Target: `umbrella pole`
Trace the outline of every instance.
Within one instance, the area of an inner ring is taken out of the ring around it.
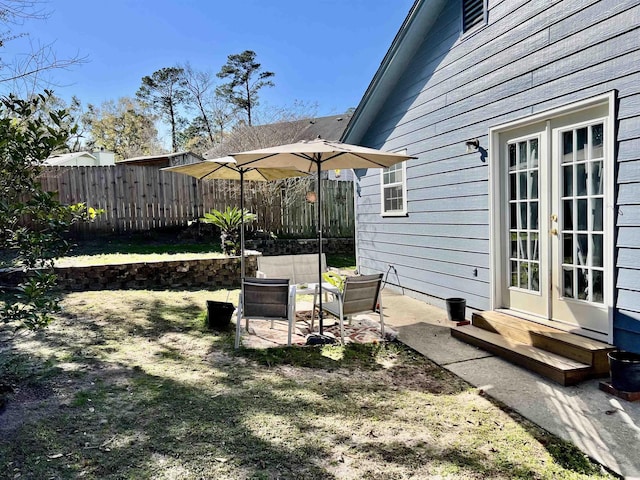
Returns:
[[[322,285],[322,222],[321,207],[322,203],[321,184],[321,163],[320,159],[316,159],[317,167],[317,201],[316,205],[317,211],[317,217],[318,239],[319,243],[318,247],[319,251],[318,260],[319,310],[319,334],[323,336],[323,308]]]
[[[241,196],[240,200],[241,218],[241,226],[240,239],[241,247],[240,251],[241,259],[241,287],[245,277],[245,243],[244,212],[244,169],[239,169],[240,173],[240,190]]]
[[[316,198],[317,220],[316,220],[318,244],[318,287],[319,301],[318,305],[319,309],[318,315],[319,319],[319,334],[312,333],[307,336],[307,345],[333,344],[337,340],[331,335],[324,335],[324,328],[323,321],[324,317],[323,306],[322,277],[322,243],[323,237],[322,233],[321,196],[321,159],[319,153],[313,160],[317,166],[317,193]]]

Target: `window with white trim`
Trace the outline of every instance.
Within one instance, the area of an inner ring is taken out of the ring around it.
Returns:
[[[381,170],[381,216],[402,216],[407,214],[406,170],[406,162],[402,162]]]
[[[462,0],[462,31],[464,33],[486,22],[486,5],[485,0]]]

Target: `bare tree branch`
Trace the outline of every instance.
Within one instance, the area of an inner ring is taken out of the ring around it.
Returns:
[[[44,78],[42,74],[59,69],[67,69],[74,65],[81,64],[87,62],[87,57],[82,57],[78,54],[69,58],[59,58],[53,48],[54,42],[47,44],[36,44],[30,42],[29,51],[15,56],[11,61],[0,61],[0,84],[7,86],[9,91],[27,96],[31,95],[37,90],[57,86],[51,78]],[[41,6],[48,2],[40,0],[5,0],[0,2],[0,24],[4,25],[6,29],[0,33],[0,47],[4,46],[9,42],[18,38],[29,37],[29,34],[24,32],[16,33],[12,30],[16,26],[22,26],[29,20],[42,20],[49,17],[50,13]]]

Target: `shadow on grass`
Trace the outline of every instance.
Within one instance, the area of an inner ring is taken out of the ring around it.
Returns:
[[[72,239],[73,246],[68,256],[96,255],[107,254],[166,254],[222,252],[218,235],[213,235],[206,240],[196,241],[186,241],[180,238],[180,231],[162,233],[150,232],[132,233],[128,235],[103,235],[98,238],[88,238]]]
[[[545,430],[529,421],[510,407],[502,402],[488,395],[482,395],[495,406],[499,408],[520,425],[538,442],[543,445],[549,454],[559,466],[567,470],[584,475],[595,475],[600,472],[602,467],[593,460],[592,460],[577,447],[571,443],[553,435]],[[619,476],[613,472],[607,472],[617,477]]]
[[[502,464],[488,454],[451,447],[443,451],[428,443],[409,444],[383,441],[354,442],[344,427],[355,419],[365,428],[395,414],[388,405],[396,399],[387,382],[364,380],[353,372],[382,373],[396,379],[403,389],[455,396],[469,387],[459,379],[399,344],[353,344],[348,347],[295,347],[261,350],[233,350],[233,328],[210,332],[203,324],[203,306],[185,295],[180,305],[149,295],[117,296],[121,308],[111,311],[106,296],[100,314],[89,308],[76,314],[69,312],[57,328],[35,334],[31,342],[44,348],[25,348],[16,365],[16,380],[53,387],[44,402],[25,398],[25,408],[31,408],[22,422],[0,428],[0,437],[9,440],[0,443],[0,470],[27,478],[152,478],[162,476],[181,478],[335,478],[337,440],[377,466],[379,476],[390,467],[413,469],[422,462],[435,460],[446,467],[534,478],[537,472]],[[419,366],[408,382],[409,362]],[[293,367],[288,376],[282,367]],[[438,381],[429,378],[438,371]],[[449,384],[431,389],[431,384]]]
[[[327,261],[327,265],[331,267],[342,269],[355,269],[356,263],[354,255],[328,254],[326,255]]]
[[[326,479],[339,478],[326,467],[337,461],[331,440],[332,432],[317,421],[325,415],[332,415],[339,425],[341,416],[349,417],[355,414],[353,403],[345,404],[343,393],[333,385],[322,401],[305,402],[296,397],[284,396],[291,388],[290,382],[269,381],[253,387],[250,374],[234,379],[234,388],[220,393],[208,385],[194,386],[120,365],[101,365],[102,373],[90,387],[78,393],[73,402],[60,406],[45,418],[29,420],[12,435],[10,443],[0,447],[1,457],[11,462],[0,467],[38,478],[72,478],[81,475],[85,478],[150,478],[171,474],[179,478],[196,478],[197,474],[209,478],[289,478]],[[397,467],[410,469],[427,462],[435,463],[445,470],[495,474],[497,470],[512,478],[537,478],[537,472],[519,466],[495,464],[495,459],[479,451],[453,447],[442,450],[425,442],[409,445],[393,442],[350,443],[350,455],[363,455],[368,463],[384,470]],[[388,413],[385,408],[373,408],[361,414],[364,424]],[[316,435],[323,437],[321,441],[314,440]]]

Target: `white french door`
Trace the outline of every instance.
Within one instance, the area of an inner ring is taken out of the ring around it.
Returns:
[[[608,329],[608,312],[605,302],[605,291],[613,265],[605,265],[605,244],[612,249],[610,236],[605,239],[605,217],[611,212],[605,208],[605,177],[613,172],[605,172],[606,161],[604,144],[607,125],[606,117],[570,126],[561,126],[553,130],[553,166],[557,173],[551,186],[552,197],[551,234],[552,281],[551,300],[552,318],[591,331],[606,333]]]
[[[522,126],[492,131],[493,145],[499,152],[492,172],[494,193],[493,211],[494,308],[503,308],[527,314],[542,322],[551,321],[569,330],[602,340],[610,339],[610,309],[613,293],[612,278],[613,264],[612,205],[613,145],[610,104],[605,103],[532,122]]]
[[[504,136],[501,161],[503,165],[503,207],[506,214],[502,235],[507,249],[503,251],[501,267],[505,273],[502,288],[503,306],[543,317],[548,316],[549,300],[547,293],[549,289],[549,259],[548,255],[549,243],[544,222],[549,208],[548,190],[545,186],[548,182],[547,154],[548,142],[543,125],[534,125],[529,127],[511,132]]]

